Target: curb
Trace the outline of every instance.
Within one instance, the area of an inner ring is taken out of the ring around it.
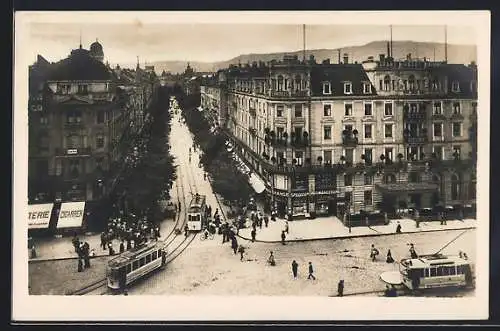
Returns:
[[[348,239],[364,237],[376,237],[392,235],[396,235],[396,233],[375,233],[377,234],[372,234],[354,235],[338,237],[329,237],[317,238],[303,239],[285,240],[285,243],[296,242],[301,242],[316,241],[337,239],[341,240],[344,239]],[[409,234],[431,232],[454,231],[461,230],[465,230],[476,229],[475,225],[474,227],[457,228],[449,229],[441,229],[431,230],[417,231],[403,232],[399,234]],[[257,239],[253,242],[270,243],[268,244],[275,243],[281,243],[281,240],[272,241],[258,240]],[[251,241],[251,239],[242,236],[238,234],[236,236],[247,241]]]

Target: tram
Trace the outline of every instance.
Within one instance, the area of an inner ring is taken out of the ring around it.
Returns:
[[[383,273],[380,277],[385,282],[392,285],[402,285],[410,291],[443,288],[452,288],[450,287],[463,288],[468,287],[473,285],[473,273],[472,266],[469,261],[459,256],[449,256],[441,254],[434,254],[430,255],[422,255],[415,259],[407,258],[401,260],[399,266],[399,276],[392,272]]]
[[[201,231],[207,225],[206,208],[206,196],[197,194],[192,198],[188,210],[188,218],[187,225],[189,231]]]
[[[106,272],[107,276],[107,287],[113,290],[123,290],[126,286],[160,268],[165,267],[167,254],[165,242],[158,241],[156,242],[152,242],[125,252],[110,260],[108,263]]]

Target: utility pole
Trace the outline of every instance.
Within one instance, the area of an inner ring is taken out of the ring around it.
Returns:
[[[445,25],[444,35],[445,37],[445,50],[444,48],[445,54],[445,61],[447,64],[447,59],[448,61],[447,56],[447,26]]]
[[[303,60],[305,64],[306,58],[306,26],[307,25],[303,24]]]

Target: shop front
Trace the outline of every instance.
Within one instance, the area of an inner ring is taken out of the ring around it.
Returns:
[[[63,202],[61,205],[58,217],[57,226],[57,231],[62,233],[67,232],[71,230],[75,231],[80,230],[84,227],[85,211],[85,201],[78,202]]]
[[[391,215],[398,213],[407,213],[413,209],[417,210],[431,208],[433,207],[434,196],[438,189],[438,185],[431,183],[421,183],[401,183],[377,184],[376,187],[382,194],[382,199],[381,210]]]

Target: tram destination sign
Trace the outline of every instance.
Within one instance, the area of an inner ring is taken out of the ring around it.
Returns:
[[[49,227],[50,220],[52,212],[53,207],[53,203],[46,204],[32,204],[28,205],[28,229],[44,229]]]
[[[65,202],[67,203],[62,203],[58,219],[57,228],[74,228],[81,227],[83,220],[85,206],[85,202]]]

